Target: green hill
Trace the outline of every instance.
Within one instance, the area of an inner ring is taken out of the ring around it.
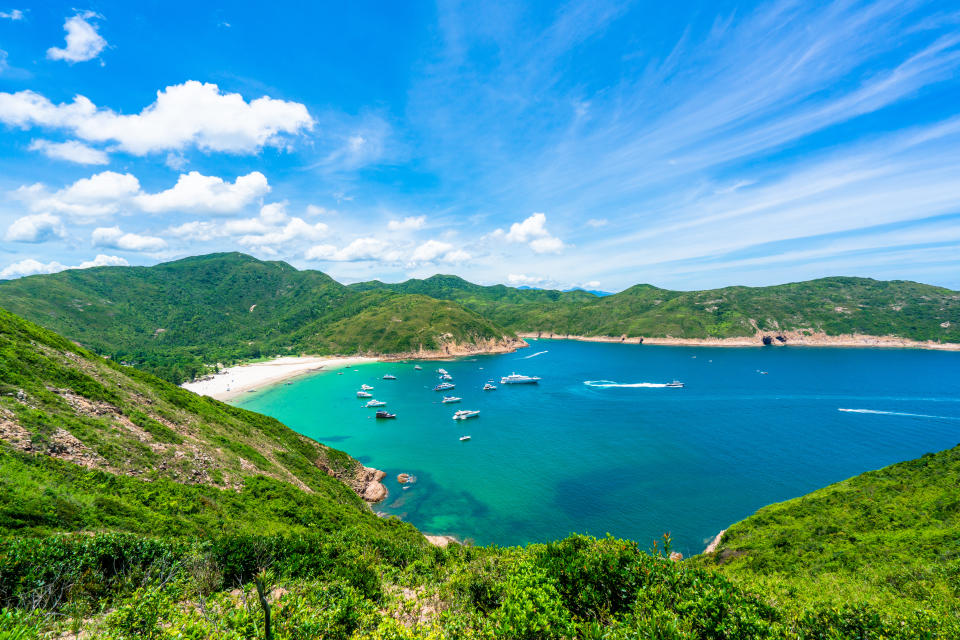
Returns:
[[[508,339],[513,336],[456,303],[384,291],[363,293],[348,288],[317,271],[299,271],[284,262],[264,262],[243,254],[233,253],[194,257],[149,267],[104,267],[42,275],[0,282],[0,306],[48,327],[97,352],[130,363],[178,383],[206,371],[210,364],[302,352],[321,354],[390,353],[441,349],[448,343],[468,344]],[[369,330],[370,319],[382,316],[386,308],[396,311],[375,331]]]
[[[608,638],[612,639],[955,638],[959,635],[957,481],[960,477],[960,448],[853,478],[799,499],[766,508],[727,531],[717,554],[681,562],[668,560],[669,539],[650,553],[631,541],[578,537],[520,548],[433,547],[412,527],[392,518],[378,518],[356,495],[369,475],[349,456],[296,434],[275,420],[194,395],[147,373],[103,359],[40,327],[0,309],[0,638],[264,638],[268,604],[273,638],[401,639],[406,638]]]
[[[423,280],[410,280],[395,285],[369,281],[350,286],[357,290],[387,290],[403,293],[418,293],[459,303],[498,324],[515,332],[551,332],[564,335],[649,337],[718,338],[753,336],[759,331],[774,333],[793,331],[835,335],[856,333],[879,336],[893,335],[916,340],[960,342],[960,292],[907,281],[879,281],[861,278],[836,277],[767,287],[737,287],[687,292],[666,290],[642,284],[613,295],[599,297],[583,291],[563,292],[474,285],[454,276],[436,276]]]

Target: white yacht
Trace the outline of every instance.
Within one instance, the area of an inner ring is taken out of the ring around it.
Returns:
[[[439,377],[440,380],[447,381],[453,380],[453,377],[449,374],[444,373],[446,374],[441,374]]]
[[[436,371],[440,374],[442,375],[446,375],[449,373],[444,368],[440,368]]]
[[[422,367],[419,365],[415,365],[414,368],[416,370],[422,370]]]
[[[480,412],[479,410],[461,410],[456,412],[453,416],[453,420],[463,420],[479,416]]]
[[[501,384],[537,384],[541,379],[540,377],[523,375],[521,374],[513,373],[508,376],[501,377]]]
[[[455,385],[449,382],[442,382],[433,388],[434,391],[442,391],[455,388]]]
[[[673,380],[672,382],[666,384],[665,386],[669,388],[682,388],[685,386],[684,383],[677,380]]]
[[[452,403],[457,403],[461,402],[462,398],[453,396],[445,396],[442,400],[441,402],[445,404]]]
[[[385,374],[382,379],[387,380],[396,380],[396,376],[392,374]]]
[[[362,384],[361,386],[361,390],[365,391],[369,391],[373,389],[375,387],[366,384]]]
[[[364,406],[368,408],[385,406],[388,403],[374,399],[369,400]]]
[[[469,441],[471,438],[471,436],[469,435],[464,435],[459,438],[460,441]],[[408,487],[403,487],[406,488]]]
[[[368,398],[372,397],[372,394],[366,391],[360,390],[361,391],[357,391],[356,396],[359,398]]]
[[[496,390],[497,388],[495,385],[490,382],[486,382],[488,383],[484,384],[483,389],[485,391]]]

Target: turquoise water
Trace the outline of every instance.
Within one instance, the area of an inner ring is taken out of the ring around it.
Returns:
[[[276,417],[297,431],[342,450],[388,473],[389,497],[375,509],[402,517],[426,532],[506,545],[555,539],[576,532],[632,538],[645,545],[669,530],[679,551],[696,554],[720,530],[769,503],[791,498],[858,473],[954,446],[960,441],[960,353],[902,350],[791,347],[745,348],[668,347],[540,340],[518,353],[443,362],[408,363],[373,364],[313,375],[242,398],[238,405]],[[363,382],[375,386],[372,392],[398,419],[379,422],[354,394]],[[439,366],[453,374],[460,405],[440,405],[441,393],[433,392]],[[539,385],[500,386],[499,377],[515,371],[544,378]],[[609,385],[667,382],[675,378],[686,382],[685,389]],[[480,418],[454,422],[451,414],[460,409],[480,409]],[[405,491],[395,480],[399,472],[415,473],[418,481]],[[497,391],[481,392],[484,381],[496,378]],[[397,375],[394,381],[380,379],[387,372]]]

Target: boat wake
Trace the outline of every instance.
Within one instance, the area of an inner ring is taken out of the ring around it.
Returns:
[[[664,388],[668,385],[664,383],[652,383],[648,382],[630,383],[622,383],[606,380],[593,381],[589,380],[584,382],[584,385],[596,388]]]
[[[884,411],[879,410],[863,409],[839,408],[838,411],[844,412],[879,415],[887,415],[909,417],[950,420],[960,420],[960,417],[930,415],[926,414],[918,414],[902,412]]]
[[[528,359],[536,357],[543,354],[548,353],[547,349],[546,351],[542,351],[520,358],[521,359]]]

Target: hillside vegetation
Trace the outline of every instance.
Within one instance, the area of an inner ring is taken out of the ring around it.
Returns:
[[[516,345],[515,332],[545,332],[566,335],[646,337],[723,338],[793,331],[803,333],[890,335],[916,340],[960,342],[960,292],[906,281],[882,282],[858,278],[832,278],[768,287],[733,287],[682,293],[639,284],[617,294],[600,297],[580,289],[566,292],[476,285],[454,276],[440,276],[394,284],[370,282],[344,286],[319,271],[300,271],[283,262],[262,261],[239,253],[202,255],[149,267],[104,267],[41,275],[0,282],[0,306],[51,329],[92,350],[178,383],[209,371],[214,364],[288,354],[402,354],[502,350]]]
[[[0,282],[0,306],[51,329],[100,354],[131,363],[176,383],[206,372],[213,363],[308,352],[318,354],[391,353],[441,349],[446,344],[509,339],[513,336],[456,303],[386,291],[360,292],[346,287],[317,271],[299,271],[284,262],[264,262],[240,253],[203,255],[149,267],[106,267],[67,271]],[[371,320],[389,320],[375,326]],[[396,312],[381,318],[390,308]]]
[[[395,519],[376,517],[351,489],[329,473],[351,480],[359,462],[296,434],[274,420],[193,395],[153,376],[103,359],[50,332],[0,310],[0,638],[22,640],[41,638],[266,638],[268,606],[271,638],[396,639],[410,638],[617,639],[956,638],[960,632],[957,599],[957,484],[960,453],[955,449],[852,479],[797,500],[769,507],[728,531],[717,555],[681,562],[668,560],[669,538],[649,551],[630,541],[572,536],[564,540],[519,548],[431,547],[414,528]]]
[[[960,342],[960,292],[907,281],[878,281],[869,279],[836,277],[767,287],[737,287],[687,292],[667,290],[640,284],[616,294],[601,297],[582,291],[561,292],[475,285],[454,276],[435,276],[422,280],[410,280],[395,285],[371,281],[350,286],[357,290],[383,290],[419,294],[457,302],[507,329],[518,332],[551,332],[565,335],[651,337],[718,338],[753,336],[759,331],[773,333],[792,331],[838,335],[842,334],[893,335],[916,340]]]

